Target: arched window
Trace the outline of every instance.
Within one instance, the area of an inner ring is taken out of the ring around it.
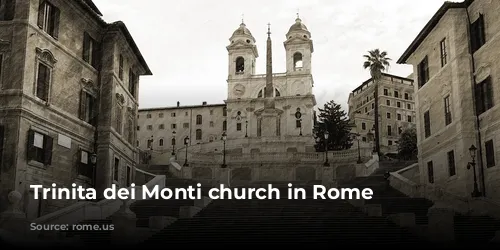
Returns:
[[[227,121],[223,121],[223,126],[222,130],[225,131],[227,131]]]
[[[260,90],[258,94],[258,97],[256,98],[262,98],[263,96],[263,90]]]
[[[279,90],[275,88],[274,95],[274,97],[280,97],[281,95],[280,91]],[[258,94],[257,98],[263,98],[264,89],[263,89],[259,91]]]
[[[214,137],[212,136],[209,137],[209,142],[213,142],[214,141]]]
[[[280,97],[281,95],[278,89],[275,89],[275,97]]]
[[[223,116],[227,116],[227,107],[224,107],[223,110]]]
[[[161,139],[159,141],[159,146],[163,146],[164,145],[164,141],[165,140]]]
[[[243,61],[245,61],[243,57],[238,57],[236,60],[235,68],[235,72],[238,74],[240,74],[244,72],[245,66],[245,62]]]
[[[202,140],[202,130],[201,129],[197,129],[196,132],[196,140]]]
[[[197,115],[196,118],[196,123],[197,125],[201,125],[202,123],[202,115]]]
[[[303,57],[301,53],[300,52],[296,52],[293,56],[294,68],[294,70],[301,69],[303,66]]]
[[[173,138],[171,139],[171,143],[173,146],[176,145],[176,140],[177,139]]]

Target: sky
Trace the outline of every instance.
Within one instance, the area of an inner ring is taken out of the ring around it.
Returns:
[[[257,0],[250,1],[232,0],[140,0],[93,0],[103,14],[104,20],[111,22],[119,20],[124,21],[152,71],[153,76],[142,76],[140,80],[139,108],[175,106],[178,100],[183,105],[201,105],[204,100],[210,104],[221,103],[227,98],[228,53],[226,47],[233,32],[238,28],[243,15],[245,23],[255,38],[260,57],[256,59],[256,74],[265,74],[265,51],[267,32],[267,23],[271,23],[273,46],[273,69],[275,73],[285,72],[285,50],[283,44],[287,31],[294,22],[298,12],[303,23],[307,26],[314,44],[314,51],[312,61],[312,72],[315,85],[313,90],[319,107],[332,99],[347,109],[348,94],[364,81],[370,78],[369,72],[361,67],[364,61],[363,56],[369,50],[378,48],[387,52],[392,61],[388,73],[406,77],[412,73],[412,67],[408,65],[397,65],[397,60],[443,3],[444,0]]]

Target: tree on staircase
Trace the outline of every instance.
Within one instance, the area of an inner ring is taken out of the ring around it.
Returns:
[[[319,108],[319,115],[317,116],[317,120],[313,130],[314,138],[316,139],[316,143],[315,147],[317,152],[325,152],[325,131],[328,131],[329,136],[327,140],[328,150],[340,150],[349,149],[352,145],[352,140],[350,133],[351,128],[349,119],[346,112],[342,109],[341,105],[332,100],[325,104],[323,109]]]
[[[405,130],[401,133],[400,138],[398,142],[398,150],[399,158],[402,159],[407,160],[414,159],[417,155],[417,138],[416,129],[414,128],[410,128]]]

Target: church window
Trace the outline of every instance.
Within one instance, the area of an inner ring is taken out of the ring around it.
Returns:
[[[164,145],[164,141],[165,140],[161,139],[159,141],[159,146],[163,146]]]
[[[196,123],[197,125],[201,125],[202,123],[202,115],[197,115],[196,118]]]
[[[298,70],[302,68],[303,66],[303,57],[301,53],[300,52],[296,52],[293,56],[294,68],[294,70]]]
[[[244,58],[242,57],[238,57],[236,60],[236,73],[239,74],[243,73],[245,68],[245,67],[244,63],[245,65]]]

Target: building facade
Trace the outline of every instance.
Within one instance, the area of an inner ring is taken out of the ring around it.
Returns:
[[[378,85],[379,101],[379,122],[380,148],[382,153],[392,153],[397,152],[397,144],[401,133],[406,129],[415,126],[415,109],[413,79],[383,73]],[[351,120],[355,125],[353,129],[361,138],[360,140],[364,142],[370,142],[374,140],[374,110],[375,106],[374,97],[374,81],[370,78],[350,93],[348,102],[349,104],[349,109],[348,113]]]
[[[437,189],[463,197],[470,197],[476,186],[481,195],[498,199],[500,195],[500,173],[498,169],[498,156],[500,141],[500,109],[496,102],[500,97],[499,83],[500,79],[500,14],[500,2],[484,0],[469,0],[459,3],[446,2],[428,23],[398,61],[398,63],[414,65],[416,85],[417,125],[421,183],[430,190]],[[476,156],[473,161],[470,149],[473,144],[478,150],[474,152]],[[475,166],[468,168],[468,163],[474,161]]]
[[[0,101],[0,152],[1,206],[6,204],[6,194],[15,189],[25,196],[24,207],[29,218],[38,217],[67,206],[70,201],[50,200],[34,200],[29,185],[42,185],[50,188],[54,182],[58,187],[70,187],[73,182],[87,187],[92,185],[101,190],[115,182],[123,186],[127,185],[137,161],[136,136],[135,130],[137,118],[139,76],[152,74],[123,22],[108,24],[101,19],[101,13],[91,0],[66,1],[58,0],[34,0],[30,1],[2,1],[0,28],[0,60],[1,64]]]
[[[230,43],[227,47],[228,53],[228,94],[224,104],[191,106],[182,106],[163,108],[143,109],[139,110],[139,147],[143,150],[150,150],[153,145],[153,152],[170,152],[174,149],[182,147],[187,135],[190,139],[190,145],[210,143],[220,139],[223,132],[227,133],[227,149],[243,153],[248,152],[280,150],[309,151],[314,151],[314,142],[312,134],[314,122],[314,108],[316,101],[312,93],[313,81],[311,70],[311,58],[313,51],[313,46],[310,33],[299,17],[287,32],[285,42],[287,73],[272,73],[272,46],[269,28],[267,43],[266,74],[256,74],[255,69],[258,53],[254,37],[243,22],[230,38]],[[222,149],[208,147],[210,152]]]
[[[226,129],[225,116],[226,108],[226,104],[208,104],[204,101],[202,105],[182,106],[180,105],[172,107],[143,109],[139,110],[138,127],[137,126],[138,135],[138,139],[137,143],[139,148],[144,151],[151,150],[158,153],[170,153],[176,149],[184,146],[185,138],[189,138],[189,145],[212,142],[216,140],[220,140],[222,134]]]

